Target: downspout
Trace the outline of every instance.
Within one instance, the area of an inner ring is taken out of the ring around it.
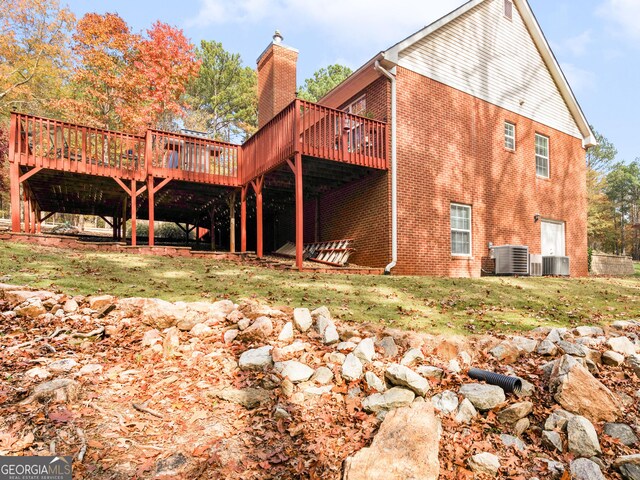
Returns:
[[[391,83],[391,197],[392,223],[391,227],[392,245],[392,255],[391,262],[385,268],[384,274],[387,275],[391,274],[391,270],[396,266],[397,262],[398,243],[397,240],[397,168],[396,145],[397,145],[396,136],[396,77],[380,65],[379,61],[375,61],[375,69],[389,79]]]

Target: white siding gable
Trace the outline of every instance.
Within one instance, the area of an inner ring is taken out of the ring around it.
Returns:
[[[486,0],[399,53],[398,65],[501,107],[578,138],[583,138],[577,125],[535,44],[515,4],[512,20],[504,18],[504,0]]]

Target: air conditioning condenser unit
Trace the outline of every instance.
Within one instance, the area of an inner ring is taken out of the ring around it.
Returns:
[[[543,264],[543,275],[565,276],[569,276],[569,271],[570,264],[569,257],[563,256],[542,256]]]
[[[530,254],[530,276],[542,276],[543,272],[543,262],[541,254]]]
[[[498,275],[529,275],[529,250],[527,246],[506,245],[492,247],[491,252],[491,256],[494,260],[495,264],[494,274]]]

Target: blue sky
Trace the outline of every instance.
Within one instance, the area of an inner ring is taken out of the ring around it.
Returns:
[[[194,43],[207,39],[221,41],[227,50],[240,53],[246,65],[255,66],[255,60],[271,39],[275,28],[280,29],[287,44],[299,49],[298,80],[299,85],[317,69],[332,63],[342,63],[355,69],[379,51],[385,49],[461,4],[464,0],[187,0],[181,2],[148,0],[63,0],[79,16],[89,11],[119,13],[136,32],[146,29],[157,19],[182,28]],[[589,121],[602,133],[615,143],[621,160],[629,161],[640,156],[640,20],[640,0],[530,0],[531,5]]]

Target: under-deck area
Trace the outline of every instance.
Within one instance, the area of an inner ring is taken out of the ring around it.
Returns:
[[[39,233],[43,221],[55,213],[94,215],[101,217],[113,228],[114,239],[126,238],[125,224],[130,221],[131,245],[136,245],[136,220],[149,220],[148,245],[154,246],[154,220],[184,224],[187,230],[197,228],[225,233],[226,240],[217,242],[232,251],[254,249],[258,257],[290,240],[296,242],[296,263],[301,269],[303,242],[321,237],[321,218],[304,219],[304,202],[316,202],[323,195],[372,175],[379,175],[387,169],[387,136],[385,123],[296,99],[242,145],[220,142],[204,137],[152,130],[136,135],[82,126],[50,119],[14,113],[11,118],[9,157],[13,232]]]

